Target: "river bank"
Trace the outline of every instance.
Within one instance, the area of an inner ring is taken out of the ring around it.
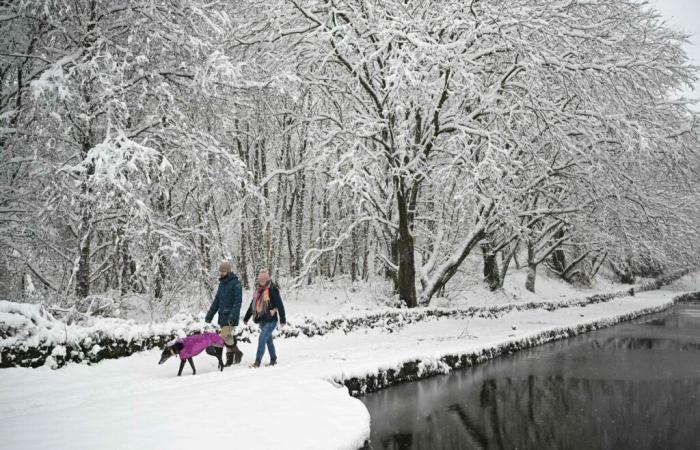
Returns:
[[[663,312],[525,350],[472,367],[413,383],[403,384],[360,397],[371,414],[371,445],[374,450],[411,449],[451,450],[464,448],[541,450],[548,449],[654,450],[659,449],[696,450],[700,432],[696,425],[700,420],[700,302],[677,304]]]

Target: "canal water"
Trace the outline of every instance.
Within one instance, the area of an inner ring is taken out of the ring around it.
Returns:
[[[361,398],[371,413],[371,445],[373,449],[651,449],[677,449],[700,450],[700,305],[677,305],[670,311],[542,346],[488,362],[480,366],[425,380],[393,387]]]

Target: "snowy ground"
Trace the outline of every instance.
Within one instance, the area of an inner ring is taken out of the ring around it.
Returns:
[[[362,402],[349,396],[346,388],[330,381],[374,373],[380,369],[394,368],[411,359],[437,360],[444,355],[474,352],[551,330],[586,323],[666,305],[681,292],[700,290],[700,275],[693,274],[664,289],[582,307],[511,312],[497,319],[450,319],[411,324],[391,334],[375,329],[310,338],[303,337],[277,340],[280,364],[272,368],[250,369],[254,351],[253,344],[243,344],[244,363],[218,373],[213,358],[203,354],[196,358],[197,376],[191,376],[187,367],[182,378],[175,377],[178,362],[170,361],[162,367],[157,365],[159,352],[155,350],[116,360],[107,360],[92,366],[73,364],[59,370],[15,368],[0,371],[0,448],[15,449],[200,448],[219,445],[250,449],[356,449],[369,435],[369,415]]]

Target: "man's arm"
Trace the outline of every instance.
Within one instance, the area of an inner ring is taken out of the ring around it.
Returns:
[[[210,323],[219,308],[219,296],[217,291],[217,294],[214,299],[205,317],[205,322]]]
[[[243,320],[245,324],[251,317],[252,315],[252,307],[253,303],[251,300],[251,303],[248,309],[247,310]]]
[[[240,281],[236,281],[232,289],[233,305],[231,313],[228,319],[228,323],[234,326],[239,326],[241,303],[242,305],[242,289]]]

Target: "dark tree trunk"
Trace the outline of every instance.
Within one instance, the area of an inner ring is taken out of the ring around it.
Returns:
[[[309,240],[313,241],[315,209],[316,205],[315,184],[316,177],[312,177],[311,181],[310,194],[311,196],[309,202],[310,206],[309,217],[308,231],[309,235]],[[313,273],[310,269],[308,271],[307,285],[311,285],[313,281]],[[303,255],[301,261],[300,259],[300,264],[303,265]]]
[[[498,264],[496,256],[493,252],[493,248],[489,239],[481,242],[481,246],[483,258],[483,270],[484,278],[491,291],[497,290],[501,285]]]
[[[551,258],[551,262],[553,270],[559,273],[562,277],[562,278],[566,279],[566,275],[564,272],[567,267],[565,254],[563,248],[558,248],[553,251]],[[555,241],[563,238],[565,234],[563,229],[560,229],[554,236]]]
[[[90,293],[90,259],[92,235],[92,199],[90,198],[92,191],[89,186],[90,179],[95,173],[94,163],[89,163],[85,179],[82,185],[82,192],[83,198],[81,202],[82,215],[80,225],[79,258],[76,273],[76,295],[80,298],[86,298]],[[94,133],[95,117],[89,120],[86,128],[83,132],[81,147],[81,159],[86,160],[95,139]],[[87,107],[87,116],[93,115],[95,106],[92,100],[92,80],[84,83],[83,98]],[[93,32],[97,22],[91,21],[87,26],[87,31],[83,44],[84,49],[89,49],[97,37]],[[96,5],[94,1],[89,4],[90,12],[90,18],[94,20]]]
[[[502,288],[511,262],[515,257],[517,253],[520,244],[517,240],[512,246],[512,249],[508,250],[507,253],[502,253],[502,257],[501,268],[499,274],[499,288]]]
[[[398,241],[399,239],[397,235],[391,237],[390,248],[390,252],[391,262],[398,267],[399,258]],[[399,289],[398,272],[391,267],[385,264],[385,275],[387,279],[392,279],[394,289],[394,293],[398,293]]]
[[[398,283],[399,297],[410,308],[418,306],[415,285],[414,240],[410,229],[408,204],[401,189],[397,189],[397,196],[399,220],[399,235],[397,245],[399,269],[398,272]]]
[[[322,202],[322,217],[321,226],[319,226],[319,242],[322,249],[327,244],[324,235],[324,224],[328,224],[330,219],[330,206],[327,197],[327,190],[324,189],[324,192]],[[320,270],[321,276],[329,278],[331,277],[331,263],[329,254],[327,252],[321,256],[321,265]]]
[[[358,263],[359,255],[357,230],[353,228],[352,233],[351,246],[350,269],[351,281],[354,283],[358,278]]]
[[[536,258],[534,247],[535,243],[528,240],[527,249],[528,269],[526,283],[526,289],[531,292],[535,293],[535,286],[537,265],[535,261],[535,256]]]
[[[164,287],[166,275],[166,260],[163,255],[158,256],[158,261],[156,271],[156,276],[154,286],[154,298],[161,299],[163,296]]]
[[[128,243],[122,236],[120,239],[118,248],[119,256],[119,263],[118,267],[120,267],[119,285],[121,294],[124,295],[128,293],[132,288],[130,256],[129,253]]]
[[[211,245],[209,240],[205,235],[200,236],[199,248],[202,259],[202,263],[205,274],[208,274],[212,269],[212,263],[210,253],[211,255]]]
[[[362,272],[362,277],[363,281],[367,281],[369,277],[369,257],[370,253],[369,238],[369,225],[365,224],[363,235],[363,240],[362,238],[364,249],[363,253]]]
[[[304,170],[298,175],[297,186],[295,190],[296,196],[296,204],[295,229],[296,238],[294,254],[290,253],[289,257],[294,260],[294,265],[295,271],[293,275],[295,278],[299,275],[303,265],[303,249],[305,248],[304,229],[306,198],[306,176]],[[307,142],[304,140],[300,154],[300,159],[304,159]],[[293,226],[290,222],[289,227]]]
[[[79,259],[76,274],[76,295],[80,298],[86,298],[90,293],[90,273],[91,267],[90,263],[91,241],[91,236],[90,223],[91,219],[90,214],[87,212],[83,214],[81,221],[81,231],[82,237],[79,244]]]
[[[250,285],[248,276],[247,259],[247,250],[245,234],[245,229],[243,224],[241,224],[240,252],[238,259],[238,267],[239,275],[244,289],[249,289]]]
[[[76,272],[76,295],[80,298],[86,298],[90,293],[90,281],[91,263],[90,259],[92,236],[92,230],[91,197],[92,191],[89,186],[90,178],[95,174],[95,165],[89,162],[86,173],[86,177],[82,186],[82,194],[83,198],[81,202],[82,215],[80,223],[79,234],[80,241],[78,250],[79,254],[78,266]],[[83,142],[81,155],[85,160],[92,145],[92,135],[89,133]]]
[[[248,235],[245,225],[248,219],[247,211],[244,204],[244,209],[242,214],[242,218],[240,240],[240,253],[238,259],[238,269],[242,284],[245,289],[250,289],[250,284],[248,274],[248,252],[254,252],[254,248],[249,250],[247,243]],[[245,133],[237,133],[235,139],[239,157],[248,167],[250,166],[249,155],[250,146],[248,138],[249,134],[249,126],[247,123]],[[239,129],[239,120],[235,118],[234,122],[236,131]],[[239,139],[239,134],[246,136],[245,141]]]

